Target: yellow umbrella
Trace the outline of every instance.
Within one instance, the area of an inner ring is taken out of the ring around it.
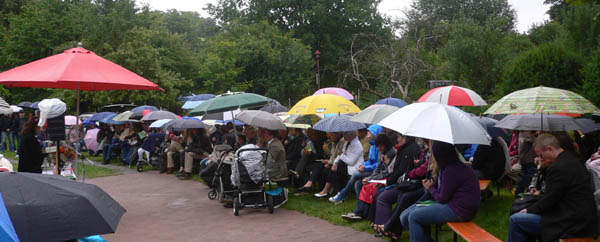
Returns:
[[[301,100],[292,107],[288,114],[293,115],[323,114],[336,114],[357,113],[361,111],[355,104],[348,100],[340,96],[328,94],[319,94],[321,95],[309,96]]]

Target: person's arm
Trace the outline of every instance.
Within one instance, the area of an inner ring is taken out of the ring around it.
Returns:
[[[356,145],[357,143],[353,141],[346,145],[350,146],[346,148],[344,152],[340,155],[338,157],[335,161],[335,163],[337,163],[341,160],[349,166],[354,166],[362,155],[363,154],[362,150],[362,146],[358,145]]]
[[[455,180],[451,179],[452,175],[451,172],[446,169],[441,172],[440,177],[437,179],[442,179],[439,188],[436,181],[429,189],[429,191],[435,200],[441,204],[445,204],[449,202],[453,196],[456,190],[458,185]]]
[[[428,170],[429,161],[427,161],[420,166],[410,171],[409,170],[408,176],[413,179],[425,177]]]
[[[556,204],[563,198],[568,186],[570,174],[564,169],[560,169],[560,167],[553,167],[551,166],[546,169],[546,173],[545,184],[546,184],[544,193],[541,199],[537,202],[531,205],[527,210],[528,214],[529,213],[541,214],[555,207]]]

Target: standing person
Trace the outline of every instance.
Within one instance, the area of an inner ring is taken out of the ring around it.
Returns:
[[[557,241],[562,238],[581,238],[588,237],[597,238],[597,216],[590,176],[585,167],[573,153],[562,148],[559,141],[554,135],[544,134],[538,137],[533,145],[536,154],[539,158],[542,167],[546,167],[544,192],[540,200],[510,217],[508,241],[535,241],[540,235],[542,241]]]
[[[20,110],[18,114],[18,124],[16,132],[17,136],[17,158],[19,154],[18,150],[18,146],[22,141],[22,137],[21,133],[25,124],[27,121],[26,117],[25,119],[25,114],[24,110]]]
[[[10,117],[10,127],[8,131],[9,151],[13,152],[16,151],[17,133],[19,130],[19,117],[17,113],[13,113]]]
[[[21,134],[22,136],[22,143],[20,143],[18,149],[20,154],[19,159],[19,163],[18,170],[19,172],[42,173],[42,169],[41,166],[43,162],[45,155],[42,151],[42,147],[36,136],[40,131],[40,127],[37,126],[38,118],[30,118],[25,124]]]
[[[1,114],[3,115],[0,115],[0,129],[1,133],[0,140],[0,153],[5,153],[3,152],[7,149],[7,145],[8,133],[10,129],[10,120],[5,114]]]
[[[402,225],[409,230],[410,241],[413,242],[433,241],[430,232],[430,226],[433,224],[443,224],[447,222],[464,222],[472,220],[475,216],[480,206],[480,193],[478,179],[473,170],[461,162],[457,155],[456,149],[454,145],[447,143],[437,141],[432,144],[433,159],[438,163],[439,171],[436,180],[426,179],[422,181],[424,189],[429,192],[435,201],[434,203],[428,206],[422,206],[412,205],[403,212],[400,217]]]

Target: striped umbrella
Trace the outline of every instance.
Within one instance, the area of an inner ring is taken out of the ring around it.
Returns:
[[[353,95],[346,90],[342,88],[332,87],[326,87],[328,88],[323,88],[316,91],[313,95],[328,94],[330,94],[340,96],[345,98],[349,100],[354,100],[354,99]]]
[[[12,114],[12,108],[10,106],[4,99],[0,98],[0,113],[5,114]]]
[[[488,104],[477,94],[473,91],[469,89],[457,86],[451,85],[449,86],[439,87],[431,90],[426,93],[418,99],[418,102],[430,102],[444,104],[451,106],[484,106]]]
[[[313,129],[322,131],[327,132],[341,132],[352,131],[361,129],[365,129],[367,127],[363,123],[355,122],[350,120],[350,116],[344,115],[340,115],[322,119],[313,126]]]

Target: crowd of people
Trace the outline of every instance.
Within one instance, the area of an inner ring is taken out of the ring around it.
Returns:
[[[212,180],[219,157],[215,155],[223,144],[236,150],[249,143],[270,150],[267,165],[268,177],[294,189],[296,196],[313,196],[327,199],[332,205],[347,201],[350,196],[357,197],[355,208],[340,216],[350,221],[369,220],[377,236],[387,236],[394,240],[400,237],[403,231],[408,231],[411,241],[431,241],[431,225],[453,222],[471,221],[478,213],[481,201],[492,194],[490,190],[480,191],[479,179],[499,181],[504,176],[515,185],[516,200],[525,196],[533,197],[527,204],[516,202],[509,222],[508,241],[554,241],[566,237],[596,237],[598,232],[596,204],[593,195],[595,190],[592,179],[600,176],[600,149],[583,151],[591,144],[583,142],[579,134],[531,132],[516,132],[493,138],[490,145],[454,145],[442,142],[407,136],[377,125],[370,125],[367,129],[336,133],[328,133],[312,129],[290,128],[280,131],[244,126],[235,126],[231,123],[206,128],[177,131],[150,128],[147,122],[118,125],[100,123],[97,135],[98,149],[92,155],[102,155],[105,164],[116,158],[129,165],[136,162],[149,162],[151,156],[161,156],[159,167],[161,173],[176,174],[178,179],[187,180],[196,172],[208,183]],[[40,130],[35,119],[22,123],[17,117],[3,130],[2,137],[18,137],[20,160],[31,165],[19,165],[19,170],[38,172],[39,165],[28,161],[43,158],[42,152],[31,152],[29,147],[40,146],[39,137]],[[506,171],[507,161],[506,157],[510,157],[510,169]],[[77,143],[80,137],[74,136],[71,143]],[[95,123],[85,129],[96,129]],[[9,135],[19,129],[19,135]],[[0,123],[5,124],[6,116]]]

